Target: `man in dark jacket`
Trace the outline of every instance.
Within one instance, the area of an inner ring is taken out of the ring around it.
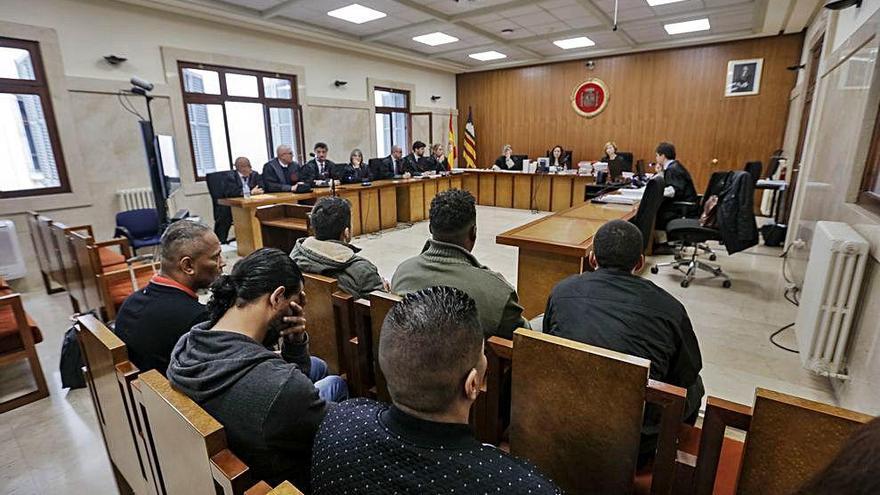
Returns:
[[[675,207],[672,203],[679,202],[687,202],[698,203],[698,196],[691,177],[687,169],[676,158],[676,152],[674,144],[663,142],[656,147],[656,160],[662,172],[666,186],[663,194],[666,198],[659,211],[655,230],[664,230],[668,221],[680,217],[682,213],[682,209]],[[684,210],[684,215],[688,217],[699,216],[698,205]]]
[[[317,142],[314,147],[313,152],[315,156],[300,168],[299,175],[299,181],[304,183],[311,184],[316,180],[326,180],[331,178],[331,173],[335,165],[332,161],[327,160],[328,147],[324,142]]]
[[[483,336],[475,302],[465,292],[449,287],[431,287],[408,295],[390,311],[382,327],[378,355],[393,404],[389,405],[366,399],[347,400],[329,412],[316,437],[312,465],[312,486],[314,495],[397,493],[404,494],[449,493],[559,494],[559,488],[527,462],[476,440],[468,424],[471,407],[479,394],[487,367],[483,346]]]
[[[312,442],[316,431],[328,409],[328,402],[347,399],[345,381],[336,376],[326,376],[326,363],[309,355],[306,322],[303,316],[302,274],[286,254],[276,249],[263,248],[238,261],[230,275],[224,275],[212,286],[213,292],[209,305],[211,320],[192,328],[175,346],[167,376],[175,388],[190,397],[223,425],[232,450],[251,468],[253,477],[275,485],[286,479],[305,489],[308,485]],[[272,351],[282,341],[280,354]]]
[[[245,197],[252,195],[263,194],[264,191],[262,178],[260,174],[254,171],[248,158],[244,157],[237,157],[234,163],[234,170],[228,172],[224,178],[226,179],[223,184],[222,198]]]
[[[391,154],[380,161],[378,168],[375,172],[373,180],[390,179],[396,177],[403,176],[405,172],[402,159],[402,148],[397,145],[393,145],[391,149]]]
[[[421,254],[401,263],[392,277],[392,289],[395,293],[404,294],[437,285],[445,285],[463,290],[476,301],[486,338],[494,335],[510,339],[516,327],[531,328],[522,315],[523,308],[519,305],[516,290],[498,273],[481,264],[472,253],[476,240],[476,218],[475,199],[469,192],[457,189],[450,189],[436,195],[430,205],[430,230],[433,237],[426,242]]]
[[[357,298],[366,298],[373,290],[389,290],[387,282],[380,277],[376,266],[368,260],[357,255],[360,249],[350,244],[351,236],[351,206],[345,198],[328,196],[319,199],[312,210],[311,221],[315,236],[299,239],[289,255],[303,272],[317,274],[338,279],[338,287]]]
[[[129,358],[141,371],[155,369],[164,374],[168,366],[172,350],[178,339],[195,325],[208,319],[208,311],[199,301],[196,291],[208,288],[221,273],[224,266],[219,240],[207,226],[189,221],[179,221],[169,226],[162,236],[160,247],[161,264],[159,274],[153,278],[147,286],[129,296],[122,305],[116,319],[115,332],[126,345]]]
[[[651,360],[650,378],[688,389],[684,418],[692,425],[696,419],[704,390],[700,372],[702,365],[700,349],[686,310],[675,298],[651,282],[634,274],[644,266],[641,234],[637,227],[626,221],[614,220],[603,225],[596,233],[589,261],[595,271],[568,277],[555,286],[550,295],[544,317],[544,332],[553,335]],[[648,407],[642,431],[642,448],[640,459],[643,463],[654,455],[659,428],[659,417],[656,410]]]
[[[292,148],[288,145],[279,145],[276,151],[277,157],[263,165],[263,179],[266,192],[272,193],[277,192],[291,192],[298,181],[299,165],[293,159],[293,155]]]
[[[426,143],[417,140],[412,147],[412,153],[403,158],[404,164],[404,172],[413,175],[420,175],[424,170],[425,159],[424,155],[427,148]]]

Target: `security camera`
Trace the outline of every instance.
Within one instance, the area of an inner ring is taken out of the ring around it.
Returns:
[[[592,60],[590,60],[585,63],[585,67],[590,70],[593,70],[595,67],[595,62]]]

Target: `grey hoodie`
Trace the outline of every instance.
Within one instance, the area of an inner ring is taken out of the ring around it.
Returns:
[[[327,403],[318,397],[318,393],[308,376],[310,365],[308,342],[283,347],[281,357],[245,335],[221,330],[209,330],[211,323],[205,322],[194,327],[178,341],[172,353],[167,375],[172,385],[195,401],[224,426],[231,450],[251,468],[255,480],[264,480],[273,485],[287,479],[301,487],[308,486],[311,451],[314,435],[328,408]]]
[[[368,260],[355,254],[361,250],[352,245],[335,240],[322,241],[312,237],[298,239],[290,255],[302,272],[321,275],[337,279],[339,288],[357,298],[366,298],[373,290],[384,290],[383,282],[375,265]]]

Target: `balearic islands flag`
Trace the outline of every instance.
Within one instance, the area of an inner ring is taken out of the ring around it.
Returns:
[[[475,129],[472,117],[472,110],[470,106],[469,109],[468,116],[465,128],[464,145],[464,152],[463,154],[466,168],[476,168],[476,156],[475,133]]]

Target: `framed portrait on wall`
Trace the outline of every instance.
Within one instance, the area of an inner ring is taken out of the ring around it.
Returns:
[[[763,62],[763,58],[756,59],[730,60],[728,64],[726,79],[725,96],[740,96],[755,95],[759,94]]]

